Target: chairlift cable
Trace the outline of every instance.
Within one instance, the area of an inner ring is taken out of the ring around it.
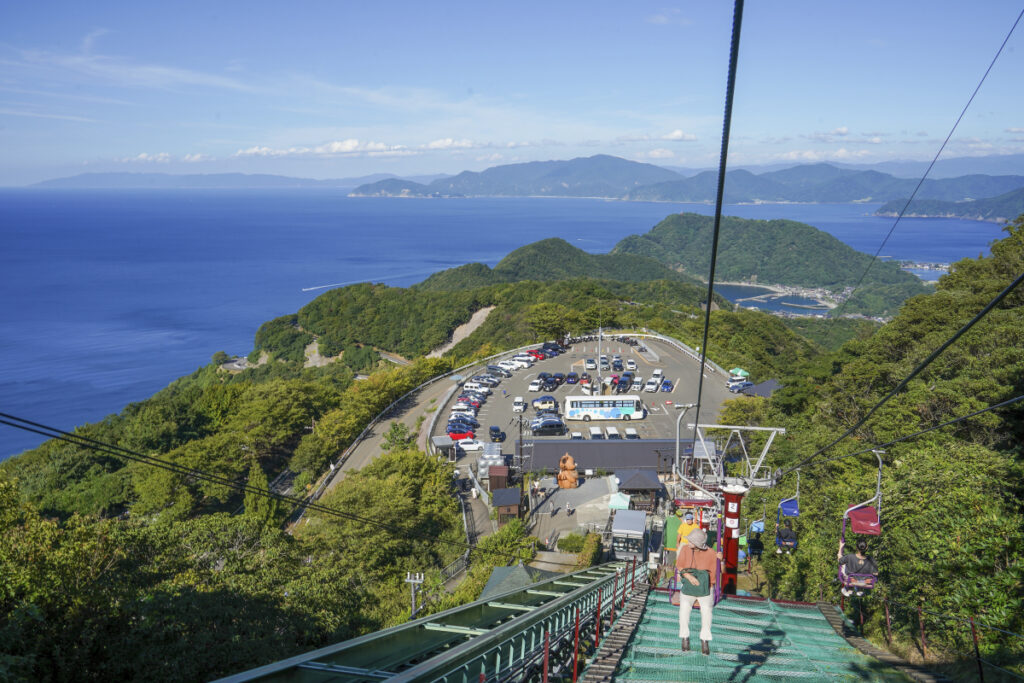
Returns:
[[[1024,14],[1023,9],[1010,29],[955,122],[927,168],[898,214],[887,234],[882,241],[848,297],[841,304],[838,311],[831,316],[831,322],[826,336],[830,337],[836,321],[840,318],[848,302],[860,287],[870,269],[887,243],[944,150],[991,71]]]
[[[998,294],[977,314],[919,364],[893,389],[873,406],[864,416],[837,438],[796,465],[788,469],[787,472],[797,469],[805,465],[848,437],[870,419],[876,411],[902,390],[919,374],[950,346],[979,322],[994,308],[1019,286],[1024,279],[1023,272],[1018,277]]]
[[[705,311],[703,334],[699,365],[698,392],[696,402],[696,411],[694,419],[694,439],[696,443],[700,412],[704,373],[706,361],[711,308],[713,301],[715,273],[721,222],[728,151],[739,49],[744,0],[735,0],[729,65],[727,81],[723,128],[717,187],[712,244]]]
[[[12,427],[69,443],[95,451],[158,468],[167,471],[269,498],[339,518],[368,524],[403,538],[415,537],[420,540],[431,541],[493,556],[504,557],[518,561],[520,556],[497,551],[487,551],[463,542],[452,541],[407,530],[395,528],[378,520],[367,518],[329,506],[259,488],[198,469],[185,466],[118,446],[5,413],[0,411],[0,423]]]

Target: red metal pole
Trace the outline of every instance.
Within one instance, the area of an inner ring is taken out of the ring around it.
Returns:
[[[486,679],[485,673],[481,672],[479,676],[479,683],[485,683]]]
[[[886,623],[886,627],[887,643],[891,643],[891,620],[888,603],[886,600],[884,603]]]
[[[926,659],[927,657],[927,648],[922,608],[918,607],[917,610],[919,618],[919,624],[923,658]]]
[[[545,631],[544,655],[543,662],[542,679],[543,683],[548,683],[549,662],[550,642],[550,636],[548,631]]]
[[[978,668],[979,677],[979,681],[984,682],[984,673],[982,661],[980,657],[979,641],[973,615],[969,619],[971,627],[974,644],[975,655]]]
[[[740,530],[739,523],[742,501],[747,489],[740,487],[725,487],[732,490],[724,491],[725,508],[724,521],[725,528],[722,530],[721,545],[717,550],[723,553],[723,562],[720,589],[722,595],[735,595],[737,590],[738,556]]]
[[[572,683],[577,683],[577,671],[579,647],[580,627],[580,611],[578,606],[576,612],[574,645],[573,656]]]
[[[598,596],[596,619],[595,644],[595,652],[599,646],[601,631],[601,623],[602,619],[601,608],[603,589],[599,589]]]

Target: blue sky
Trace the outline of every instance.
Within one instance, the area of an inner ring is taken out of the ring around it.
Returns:
[[[718,161],[732,4],[721,0],[677,3],[565,2],[472,3],[366,2],[38,2],[0,6],[0,185],[17,185],[88,171],[239,172],[339,178],[382,172],[411,175],[479,170],[496,164],[606,154],[671,166],[710,167]],[[864,1],[856,3],[750,0],[746,6],[734,113],[731,164],[817,161],[868,163],[896,159],[931,159],[1021,9],[1020,1],[988,0],[978,3]],[[947,151],[945,157],[1024,153],[1024,28],[1019,26]]]

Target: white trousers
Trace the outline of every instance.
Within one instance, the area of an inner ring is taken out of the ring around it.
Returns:
[[[700,607],[701,620],[700,639],[704,641],[712,641],[712,635],[711,628],[712,624],[713,594],[695,598],[691,596],[681,595],[679,623],[679,634],[681,639],[689,639],[690,634],[689,623],[693,601],[696,599]]]

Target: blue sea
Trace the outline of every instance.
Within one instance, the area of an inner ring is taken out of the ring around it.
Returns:
[[[511,250],[540,239],[558,236],[591,253],[605,253],[626,235],[645,232],[671,212],[713,213],[709,205],[625,202],[584,199],[419,199],[351,198],[330,190],[244,191],[74,191],[0,189],[0,295],[4,313],[0,326],[0,411],[67,429],[100,419],[154,393],[178,377],[206,364],[215,351],[248,354],[257,327],[266,320],[294,312],[330,287],[365,281],[408,286],[439,270],[474,261],[494,265]],[[904,219],[881,256],[931,262],[948,262],[982,253],[1002,232],[994,224],[946,219]],[[747,205],[727,207],[726,214],[752,218],[786,218],[806,222],[830,233],[859,250],[874,253],[893,220],[870,216],[877,205]],[[0,425],[0,459],[37,445],[41,438]]]

